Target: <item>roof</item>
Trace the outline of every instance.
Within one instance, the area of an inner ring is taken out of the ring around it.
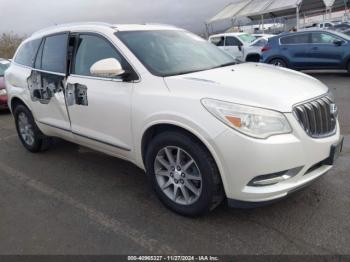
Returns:
[[[77,30],[89,30],[108,29],[118,31],[128,31],[151,30],[181,30],[174,26],[162,24],[114,24],[99,22],[83,22],[79,23],[74,23],[62,24],[49,27],[38,31],[32,34],[31,38],[40,37],[44,35],[57,33],[58,32]]]
[[[326,8],[331,7],[333,11],[344,9],[346,2],[349,7],[350,3],[350,0],[238,0],[238,1],[227,6],[221,11],[216,15],[208,21],[209,23],[230,18],[231,19],[235,19],[243,17],[247,17],[254,21],[255,20],[261,20],[263,15],[264,19],[279,17],[296,17],[296,8],[299,7],[299,13],[307,13],[319,11],[323,12]]]
[[[232,33],[224,33],[212,35],[211,34],[210,38],[214,37],[229,36],[234,36],[247,35],[247,33],[241,32],[234,32]]]

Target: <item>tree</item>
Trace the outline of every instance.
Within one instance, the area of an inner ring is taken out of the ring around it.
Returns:
[[[0,58],[12,59],[14,54],[16,50],[20,44],[25,38],[25,36],[21,36],[17,34],[11,32],[9,33],[2,33],[0,36]]]

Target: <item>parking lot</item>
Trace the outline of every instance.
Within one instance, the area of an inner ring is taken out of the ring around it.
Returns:
[[[345,136],[344,150],[333,170],[307,188],[271,206],[248,210],[230,209],[223,205],[209,215],[195,219],[191,219],[179,216],[163,207],[150,189],[144,172],[131,164],[64,141],[58,141],[50,151],[40,154],[31,154],[24,149],[17,138],[12,117],[7,111],[0,114],[0,254],[176,254],[350,254],[350,113],[350,77],[341,73],[314,73],[313,75],[328,85],[334,92],[339,109],[342,132]]]

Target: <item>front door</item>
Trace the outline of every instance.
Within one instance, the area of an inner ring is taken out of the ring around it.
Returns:
[[[313,65],[314,68],[341,68],[344,55],[348,47],[343,44],[336,44],[336,42],[342,43],[341,42],[345,43],[345,41],[340,38],[329,33],[323,32],[316,32],[312,34],[312,38],[309,53],[310,51],[310,57],[312,57]]]
[[[93,64],[101,60],[109,58],[114,58],[118,60],[126,71],[130,71],[131,67],[115,47],[105,38],[99,35],[86,33],[75,36],[75,55],[71,69],[71,74],[68,78],[67,83],[67,92],[66,97],[72,132],[77,140],[85,144],[100,148],[106,151],[110,151],[124,157],[132,149],[131,122],[131,98],[133,90],[134,81],[125,81],[120,77],[109,78],[107,77],[95,77],[91,75],[90,69]]]

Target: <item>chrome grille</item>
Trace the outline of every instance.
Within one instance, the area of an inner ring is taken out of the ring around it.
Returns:
[[[295,106],[293,110],[294,114],[301,125],[308,135],[314,138],[326,137],[331,135],[335,132],[336,126],[337,113],[337,109],[334,103],[330,97],[325,96],[308,102]]]

